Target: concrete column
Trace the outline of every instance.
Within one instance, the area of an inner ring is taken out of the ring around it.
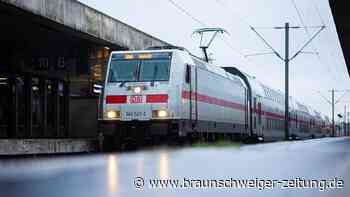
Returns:
[[[40,102],[41,108],[40,106],[41,112],[41,136],[43,137],[47,136],[46,131],[47,133],[47,96],[48,92],[47,89],[47,83],[46,78],[42,77],[41,79],[40,77],[40,89],[39,87],[40,95]]]
[[[53,92],[53,117],[54,133],[55,137],[59,137],[60,135],[60,110],[59,93],[59,89],[58,91],[59,85],[59,80],[55,80],[57,79],[51,81],[53,81],[53,88],[52,86]]]
[[[17,128],[18,120],[18,108],[16,91],[16,78],[14,74],[10,74],[9,79],[9,89],[8,93],[9,101],[9,125],[7,132],[7,137],[10,138],[15,138],[18,132],[18,126]]]
[[[33,122],[32,103],[33,99],[32,86],[32,75],[28,73],[29,74],[26,74],[24,78],[24,82],[25,86],[24,85],[25,99],[25,137],[27,138],[31,138],[33,134],[32,131]]]
[[[69,137],[70,135],[70,102],[70,85],[69,81],[64,81],[64,129],[65,133],[64,135],[65,137]]]

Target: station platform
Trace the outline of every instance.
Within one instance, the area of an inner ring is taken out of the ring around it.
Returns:
[[[0,156],[22,155],[45,154],[62,154],[69,153],[69,154],[73,153],[96,152],[97,150],[97,139],[0,139]]]

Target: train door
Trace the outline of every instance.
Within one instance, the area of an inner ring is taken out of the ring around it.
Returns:
[[[196,95],[197,89],[197,85],[196,81],[197,77],[195,66],[187,65],[186,66],[186,77],[185,75],[186,89],[188,90],[188,94],[186,94],[189,101],[187,106],[184,112],[189,114],[188,117],[190,121],[190,128],[193,129],[194,129],[196,125],[197,115],[197,93]]]
[[[258,136],[262,136],[263,134],[262,113],[262,111],[261,106],[262,108],[261,101],[261,97],[258,96],[253,98],[255,99],[253,100],[254,104],[253,115],[254,113],[253,120],[253,127],[256,135]]]
[[[258,136],[263,136],[263,130],[262,115],[262,108],[261,97],[258,97],[257,100],[257,132]]]
[[[257,123],[256,118],[256,106],[257,108],[256,103],[256,97],[254,97],[253,100],[253,107],[252,112],[253,116],[252,114],[253,122],[253,126],[252,124],[253,132],[254,133],[256,133],[256,128],[257,124],[255,123]]]
[[[198,91],[197,93],[198,85],[197,79],[198,77],[198,72],[196,66],[190,66],[190,88],[190,116],[192,127],[193,130],[197,126],[198,116],[198,102],[197,104],[198,96]]]
[[[249,100],[248,96],[248,92],[247,91],[249,90],[245,89],[245,97],[244,101],[245,111],[244,109],[245,117],[245,132],[247,132],[249,127],[247,126],[249,125],[248,120],[248,116],[249,112],[248,107],[248,101],[249,103],[248,98]]]

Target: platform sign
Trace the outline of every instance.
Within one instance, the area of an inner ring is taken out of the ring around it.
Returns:
[[[37,64],[38,62],[38,69],[41,70],[48,70],[49,66],[49,59],[45,57],[41,57],[40,59],[39,57]]]
[[[97,94],[101,94],[102,93],[103,85],[97,84],[93,84],[93,93]]]

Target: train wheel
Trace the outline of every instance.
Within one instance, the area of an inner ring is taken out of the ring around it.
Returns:
[[[176,146],[181,144],[180,142],[180,138],[179,134],[178,129],[169,128],[169,131],[166,138],[167,142],[167,145],[172,146]]]
[[[254,135],[252,136],[247,136],[243,137],[243,142],[247,144],[254,144],[258,142],[258,136]]]
[[[114,148],[115,150],[114,145],[114,136],[110,135],[106,135],[105,137],[104,135],[103,146],[103,150],[104,152],[108,152],[115,151]]]
[[[213,133],[208,133],[208,143],[214,143],[215,141],[215,137]]]
[[[118,129],[115,133],[112,140],[112,147],[113,151],[119,151],[123,149],[123,144],[125,140],[125,138],[124,133],[122,129]]]
[[[188,137],[189,141],[191,145],[197,143],[198,141],[198,134],[196,133],[190,133]]]

